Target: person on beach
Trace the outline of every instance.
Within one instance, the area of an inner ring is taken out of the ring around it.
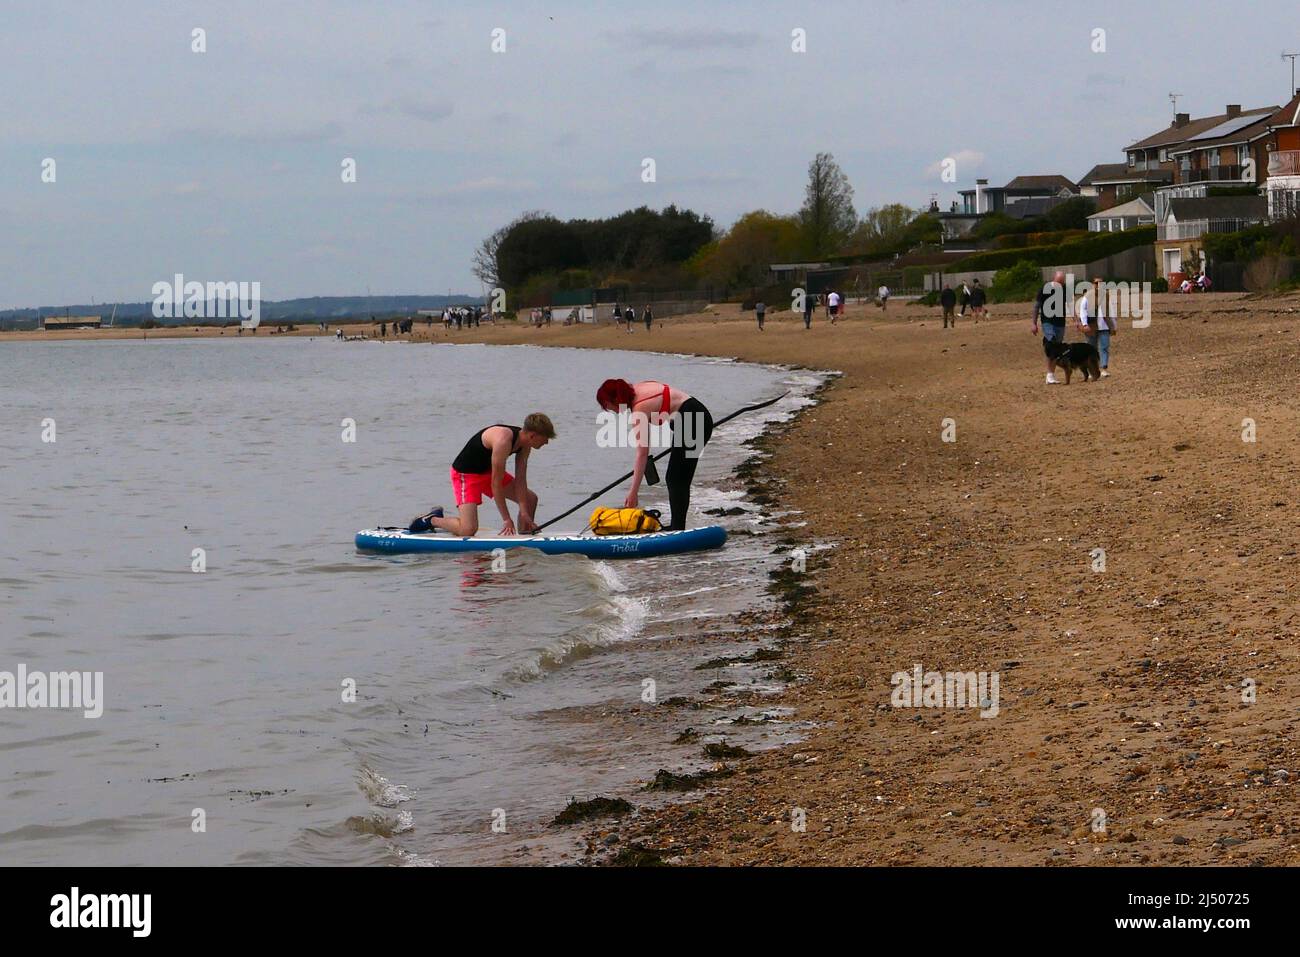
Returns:
[[[1117,327],[1110,315],[1101,277],[1094,277],[1091,306],[1086,294],[1079,300],[1077,313],[1080,331],[1087,342],[1099,351],[1101,377],[1109,377],[1108,367],[1110,343],[1111,336]]]
[[[642,316],[645,328],[648,333],[652,331],[653,316],[651,306],[648,302],[643,311],[643,316]]]
[[[502,518],[501,536],[508,536],[535,531],[538,527],[535,519],[538,497],[527,486],[527,465],[530,452],[545,446],[556,434],[550,418],[543,413],[533,412],[525,418],[522,427],[498,424],[482,428],[470,438],[452,464],[449,474],[458,511],[457,518],[445,518],[442,507],[437,507],[412,521],[407,531],[414,533],[442,530],[460,537],[474,536],[478,529],[478,508],[485,493],[493,499]],[[506,500],[518,504],[518,524],[511,520]],[[515,456],[516,476],[505,470],[506,463],[511,454]]]
[[[1033,335],[1037,337],[1041,318],[1043,337],[1044,341],[1065,341],[1065,328],[1066,294],[1064,289],[1065,275],[1063,271],[1058,270],[1054,275],[1052,282],[1044,285],[1037,295],[1034,306],[1031,330]],[[1046,372],[1046,384],[1057,384],[1053,371],[1053,360],[1044,353]]]
[[[940,302],[943,312],[943,328],[948,328],[950,324],[954,329],[956,324],[954,314],[957,298],[949,283],[945,285],[940,294]]]
[[[815,297],[805,293],[804,302],[804,310],[803,314],[805,326],[805,329],[810,329],[812,316],[815,305]]]
[[[635,309],[630,304],[625,308],[624,319],[626,327],[626,331],[629,335],[634,331],[633,327],[636,317]]]
[[[596,400],[602,410],[614,413],[629,412],[636,448],[631,485],[623,507],[638,508],[639,490],[650,460],[649,427],[669,423],[673,434],[666,479],[670,508],[670,519],[666,530],[685,530],[691,486],[701,451],[710,439],[713,428],[713,419],[707,407],[697,399],[662,382],[644,381],[633,384],[621,379],[608,379],[597,389]]]
[[[886,311],[888,300],[890,295],[890,291],[887,285],[882,283],[878,290],[878,297],[882,311]]]
[[[760,301],[755,304],[755,311],[759,332],[763,331],[765,318],[766,306],[764,302]]]
[[[978,279],[974,279],[974,288],[970,294],[970,302],[972,309],[972,313],[975,324],[978,324],[979,320],[986,316],[985,304],[986,302],[986,291]]]
[[[836,323],[839,313],[841,298],[838,292],[832,291],[827,295],[828,314],[832,324]]]
[[[964,317],[967,309],[971,301],[971,289],[964,280],[961,285],[961,289],[959,294],[960,310],[960,316]]]

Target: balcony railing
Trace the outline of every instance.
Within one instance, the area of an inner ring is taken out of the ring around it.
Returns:
[[[1289,151],[1276,151],[1270,154],[1268,168],[1269,177],[1282,176],[1300,176],[1300,150],[1291,150]]]
[[[1191,240],[1199,238],[1208,233],[1222,233],[1237,232],[1255,224],[1254,220],[1238,219],[1194,219],[1175,224],[1159,224],[1157,230],[1157,240]]]
[[[1206,182],[1242,181],[1242,165],[1220,165],[1196,169],[1181,170],[1180,175],[1180,180],[1187,183]]]

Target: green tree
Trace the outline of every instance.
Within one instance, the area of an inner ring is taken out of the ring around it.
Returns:
[[[819,258],[835,254],[843,248],[851,236],[857,224],[857,219],[853,204],[853,190],[847,178],[830,153],[818,153],[809,167],[804,203],[798,215],[803,234],[804,248],[807,255]]]
[[[909,235],[908,227],[919,217],[917,211],[903,204],[894,203],[869,209],[863,215],[854,232],[850,245],[854,252],[865,254],[888,251]]]
[[[585,258],[580,231],[571,223],[565,223],[549,215],[514,224],[500,241],[496,254],[499,284],[509,289],[518,289],[535,273],[557,273],[567,269],[585,266]]]
[[[795,259],[799,255],[801,242],[800,224],[795,216],[779,216],[762,209],[743,214],[722,237],[702,248],[690,262],[695,273],[710,282],[725,286],[759,286],[769,282],[769,264]]]
[[[498,256],[501,243],[510,232],[521,223],[546,218],[549,214],[539,210],[525,212],[510,223],[498,229],[480,243],[472,256],[472,272],[482,283],[490,288],[495,288],[501,285],[499,260]]]

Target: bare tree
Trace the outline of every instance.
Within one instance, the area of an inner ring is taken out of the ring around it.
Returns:
[[[829,153],[818,153],[810,165],[804,203],[799,213],[807,254],[817,257],[833,254],[841,249],[853,232],[858,222],[853,205],[853,190],[846,176]]]
[[[544,218],[549,214],[539,210],[531,210],[522,214],[506,225],[499,228],[481,242],[473,254],[471,266],[474,276],[489,288],[496,288],[500,283],[500,274],[498,260],[498,253],[501,243],[514,227],[524,222]]]

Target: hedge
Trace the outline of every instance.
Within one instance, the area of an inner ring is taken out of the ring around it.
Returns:
[[[1156,226],[1150,225],[1119,232],[1104,232],[1091,235],[1084,239],[1053,245],[981,252],[973,254],[946,267],[945,273],[995,270],[1013,266],[1023,260],[1038,266],[1048,266],[1087,263],[1136,247],[1153,244],[1156,238]]]

